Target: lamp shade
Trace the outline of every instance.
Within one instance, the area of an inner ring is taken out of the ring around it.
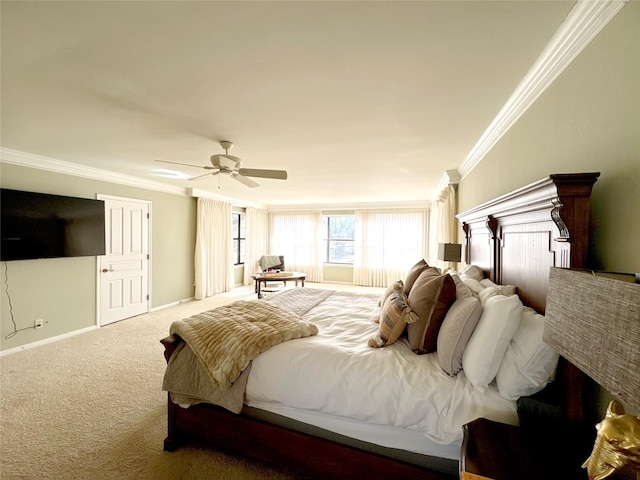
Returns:
[[[545,318],[544,341],[556,349],[560,354],[624,403],[635,409],[640,409],[640,284],[623,281],[596,273],[551,267],[550,271]]]
[[[451,262],[461,262],[461,244],[443,243],[438,243],[438,259],[442,261]]]

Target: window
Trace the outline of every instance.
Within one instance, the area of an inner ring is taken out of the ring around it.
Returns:
[[[246,217],[244,213],[237,213],[233,212],[232,217],[233,250],[234,265],[243,264],[245,259],[246,224]]]
[[[325,263],[353,264],[354,256],[354,245],[355,219],[354,215],[325,215],[323,218],[323,247],[325,254]]]

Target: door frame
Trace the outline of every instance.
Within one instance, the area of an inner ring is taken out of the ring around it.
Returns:
[[[149,260],[147,270],[147,292],[148,296],[146,313],[151,312],[152,298],[152,277],[151,273],[152,269],[152,224],[152,202],[148,200],[116,196],[105,194],[97,194],[96,197],[99,200],[114,200],[123,202],[140,203],[147,204],[149,216],[147,242],[148,240],[147,251],[149,256]],[[101,295],[103,286],[102,283],[103,276],[100,271],[101,267],[100,256],[96,257],[96,327],[102,327],[101,316]]]

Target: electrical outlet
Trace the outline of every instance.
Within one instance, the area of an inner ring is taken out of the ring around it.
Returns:
[[[34,323],[34,328],[39,328],[43,327],[44,323],[44,320],[42,319],[36,319]]]

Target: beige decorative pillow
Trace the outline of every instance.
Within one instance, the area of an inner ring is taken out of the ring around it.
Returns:
[[[407,298],[403,290],[396,290],[391,293],[385,301],[381,309],[379,322],[380,324],[378,335],[369,339],[367,344],[371,347],[383,347],[394,343],[402,334],[407,325],[415,322],[418,318],[416,314],[412,312],[407,302]]]
[[[419,316],[418,321],[407,327],[409,342],[413,351],[420,354],[436,351],[438,333],[443,320],[449,308],[456,299],[456,289],[454,281],[450,275],[433,275],[427,270],[420,275],[414,284],[408,297],[409,306]]]
[[[415,264],[408,272],[404,282],[404,292],[408,295],[414,283],[418,277],[422,272],[428,268],[430,268],[426,261],[422,259]]]
[[[389,295],[395,291],[399,290],[403,290],[404,284],[405,283],[401,280],[397,280],[397,281],[387,287],[381,298],[378,303],[379,306],[382,306],[384,302]]]
[[[456,300],[447,312],[440,329],[437,340],[437,358],[443,370],[450,376],[455,376],[462,368],[462,359],[465,348],[475,329],[482,313],[482,307],[480,301],[474,297],[470,296]]]

